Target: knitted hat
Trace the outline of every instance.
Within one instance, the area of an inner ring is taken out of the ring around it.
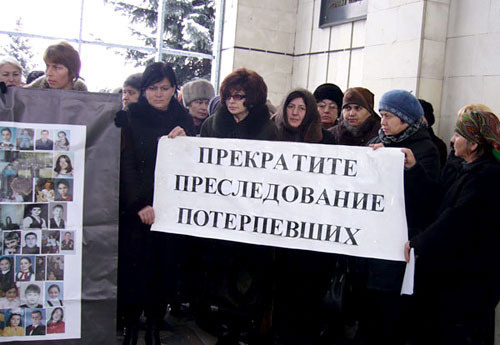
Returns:
[[[424,116],[427,121],[429,127],[431,127],[435,122],[434,110],[432,104],[422,99],[419,99],[419,101],[424,111]]]
[[[343,107],[342,106],[342,102],[344,94],[338,86],[334,84],[330,83],[326,83],[317,87],[313,94],[317,102],[321,102],[322,100],[327,99],[332,101],[336,103],[339,108]]]
[[[392,90],[385,93],[379,101],[379,111],[387,111],[395,115],[406,123],[411,124],[415,123],[423,117],[424,111],[420,103],[416,97],[406,90]]]
[[[183,85],[182,90],[182,95],[184,106],[188,106],[192,102],[196,100],[204,99],[208,100],[212,99],[215,95],[214,89],[211,83],[206,80],[200,79],[199,80],[195,80],[187,83]]]
[[[365,88],[361,87],[356,87],[352,88],[348,88],[344,94],[343,101],[342,109],[349,104],[355,104],[367,109],[370,113],[375,114],[375,112],[373,108],[374,104],[374,94],[369,90]]]

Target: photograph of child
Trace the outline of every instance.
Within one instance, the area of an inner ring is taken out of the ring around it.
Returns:
[[[63,238],[61,242],[61,250],[64,251],[74,251],[74,232],[72,231],[67,231],[65,232],[64,233]]]
[[[40,254],[40,238],[41,238],[39,230],[28,231],[23,231],[24,236],[23,237],[22,250],[22,254]]]
[[[54,176],[58,178],[72,178],[73,176],[73,170],[74,168],[72,162],[72,153],[67,153],[69,154],[61,154],[56,156],[54,162]]]
[[[35,282],[31,283],[20,283],[21,297],[21,308],[42,308],[43,299],[42,292],[43,294],[42,286],[42,282]]]
[[[12,150],[14,147],[14,141],[15,143],[14,136],[14,128],[4,127],[0,130],[1,137],[0,146],[0,150]]]
[[[4,256],[0,257],[0,290],[2,291],[6,291],[6,288],[14,284],[14,276],[13,257],[11,256]]]
[[[15,230],[20,229],[20,225],[22,221],[23,215],[23,206],[14,204],[0,204],[0,211],[2,218],[0,221],[0,225],[1,229],[6,230]]]
[[[39,150],[53,150],[54,144],[53,140],[50,139],[51,135],[51,131],[47,129],[43,129],[39,131],[38,136],[39,134],[39,139],[36,140],[36,149]]]
[[[53,282],[49,283],[45,283],[46,291],[46,295],[45,293],[46,298],[45,305],[49,307],[52,307],[63,306],[63,284],[60,282]]]
[[[35,309],[33,310],[27,310],[26,313],[27,323],[26,332],[26,336],[46,335],[46,327],[44,323],[45,317],[45,309]]]
[[[56,230],[45,230],[43,231],[42,232],[42,254],[58,254],[60,249],[60,231]]]
[[[21,232],[19,231],[3,231],[3,254],[6,255],[20,254],[21,242]]]
[[[62,203],[60,204],[50,204],[49,209],[50,213],[49,228],[54,229],[64,229],[65,227],[66,211],[66,204]]]
[[[71,201],[73,200],[72,191],[73,187],[72,180],[68,179],[57,179],[55,180],[56,188],[56,194],[55,201]]]
[[[4,295],[5,296],[0,298],[0,309],[9,309],[18,308],[20,305],[20,300],[17,287],[13,282],[10,286],[6,286],[2,291]]]
[[[36,179],[35,188],[36,201],[39,202],[45,202],[54,201],[55,195],[54,185],[54,181],[51,179],[43,179],[39,178],[41,179]]]
[[[34,256],[16,256],[16,281],[34,281],[35,279],[34,268],[33,264],[34,260]]]
[[[14,309],[6,310],[5,316],[6,324],[5,322],[6,327],[4,329],[2,334],[4,337],[17,336],[23,336],[25,331],[24,326],[24,309]]]
[[[36,281],[42,281],[46,280],[46,257],[41,255],[37,256],[36,257],[36,269],[35,276]]]
[[[17,145],[17,149],[22,150],[33,150],[34,144],[33,146],[34,140],[34,130],[31,128],[18,128],[16,132],[17,133],[16,140]]]
[[[47,224],[48,206],[47,204],[27,204],[24,209],[24,213],[23,226],[24,229],[46,229],[48,228]]]
[[[57,138],[55,142],[54,150],[57,151],[69,151],[70,145],[70,143],[69,138],[70,140],[69,130],[58,130],[56,136],[57,134]]]
[[[64,333],[65,331],[64,310],[64,309],[60,307],[56,307],[56,308],[47,310],[51,316],[47,323],[47,334],[58,333]]]
[[[55,256],[48,256],[47,259],[47,280],[64,280],[64,256],[60,255],[61,256],[57,256],[53,255]]]

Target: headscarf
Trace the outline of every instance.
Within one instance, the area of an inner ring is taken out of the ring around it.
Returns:
[[[456,132],[471,142],[486,146],[490,146],[492,148],[492,152],[495,158],[500,162],[500,122],[496,115],[491,112],[481,111],[472,107],[464,107],[459,113],[456,125]]]

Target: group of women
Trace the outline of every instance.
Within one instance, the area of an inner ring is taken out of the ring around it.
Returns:
[[[140,313],[146,316],[146,344],[160,344],[159,334],[166,308],[188,300],[198,323],[218,336],[218,344],[316,344],[342,342],[362,344],[433,344],[493,344],[494,309],[499,300],[500,292],[498,261],[500,220],[495,215],[494,197],[500,192],[500,124],[496,115],[484,105],[469,105],[459,111],[449,159],[444,167],[440,168],[438,153],[428,134],[421,105],[410,92],[392,89],[380,98],[379,117],[373,109],[373,94],[365,88],[352,88],[335,101],[318,98],[307,90],[299,88],[287,93],[275,114],[271,114],[266,104],[267,88],[263,78],[255,72],[244,68],[238,69],[227,76],[221,84],[219,108],[202,125],[200,136],[207,137],[290,141],[309,143],[401,148],[405,156],[404,184],[405,204],[410,239],[403,250],[407,256],[412,248],[417,256],[415,294],[411,299],[399,296],[404,267],[402,263],[370,259],[349,258],[348,264],[354,277],[352,291],[358,301],[335,320],[336,325],[325,325],[321,309],[322,299],[342,257],[337,255],[250,245],[151,232],[150,227],[156,217],[152,202],[158,139],[162,136],[174,137],[195,134],[192,118],[175,97],[179,86],[172,67],[158,61],[147,66],[143,74],[129,77],[123,87],[124,110],[117,114],[115,122],[122,130],[122,149],[120,191],[120,213],[119,306],[126,330],[124,344],[137,344]],[[79,77],[80,63],[78,54],[69,44],[59,43],[48,48],[44,55],[46,73],[26,87],[87,90]],[[0,61],[0,76],[7,86],[20,86],[20,65],[8,58]],[[347,320],[359,322],[351,336],[346,335]],[[326,339],[327,328],[336,329],[337,334]]]
[[[137,89],[137,103],[127,103],[128,109],[116,115],[116,124],[122,128],[121,231],[120,275],[129,279],[118,284],[125,315],[126,334],[124,344],[136,344],[139,315],[144,308],[147,319],[146,344],[160,344],[159,331],[167,304],[174,305],[183,299],[189,301],[197,322],[217,335],[219,344],[317,344],[341,341],[362,344],[400,344],[411,341],[417,344],[490,344],[493,337],[493,312],[499,297],[498,270],[487,263],[498,262],[498,221],[493,215],[493,197],[498,191],[500,128],[498,118],[484,106],[471,105],[459,112],[449,163],[440,171],[438,152],[427,131],[422,106],[411,93],[401,90],[392,90],[383,95],[379,103],[380,122],[372,138],[364,144],[376,149],[383,147],[399,147],[405,153],[405,203],[410,239],[406,248],[414,248],[417,255],[416,292],[412,299],[399,296],[404,263],[368,259],[350,260],[349,264],[356,277],[354,289],[359,300],[345,316],[360,322],[352,337],[345,334],[326,339],[322,336],[321,303],[340,255],[257,246],[214,240],[187,238],[148,231],[155,217],[152,201],[157,142],[162,135],[173,137],[193,134],[192,120],[174,96],[178,86],[172,69],[161,62],[147,66]],[[276,114],[271,114],[266,106],[267,88],[263,78],[253,71],[241,68],[228,75],[221,84],[219,109],[202,124],[201,137],[207,137],[289,141],[324,144],[338,144],[334,130],[326,130],[314,94],[304,89],[291,90],[285,97]],[[347,116],[353,134],[360,116],[367,104],[363,95],[374,95],[364,88],[353,88],[344,96],[338,127]],[[374,109],[368,109],[364,117],[373,120]]]

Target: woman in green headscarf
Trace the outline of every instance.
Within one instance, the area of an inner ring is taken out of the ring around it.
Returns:
[[[411,248],[415,249],[416,260],[415,283],[415,295],[423,312],[420,318],[423,322],[420,334],[424,337],[426,344],[493,344],[494,328],[494,312],[500,296],[500,217],[498,217],[498,199],[500,195],[500,120],[485,105],[467,105],[459,111],[455,132],[451,140],[455,155],[464,161],[460,164],[454,164],[451,169],[445,167],[439,188],[439,197],[435,199],[440,201],[438,216],[434,223],[405,244],[405,252],[407,259]],[[405,150],[406,157],[405,168],[419,169],[410,150]],[[429,195],[428,202],[435,196]]]

